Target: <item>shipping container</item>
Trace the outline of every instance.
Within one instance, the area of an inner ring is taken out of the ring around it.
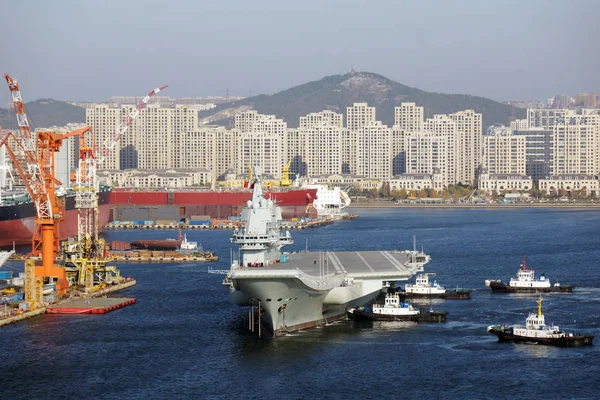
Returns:
[[[189,222],[188,220],[188,225],[195,226],[209,226],[211,225],[211,221],[209,220],[190,220]]]
[[[286,255],[281,255],[280,258],[280,262],[283,263],[287,263],[288,261],[288,256]]]
[[[11,302],[15,303],[20,301],[24,300],[24,293],[22,292],[18,293],[16,293],[13,295],[12,296]]]
[[[168,220],[163,219],[159,220],[156,220],[156,224],[159,225],[177,225],[177,221],[175,220]]]
[[[149,220],[145,220],[144,223],[144,225],[154,225],[154,221]]]
[[[29,309],[29,302],[23,301],[22,301],[18,303],[18,307],[20,311],[28,311]]]
[[[211,220],[212,218],[208,215],[192,215],[191,217],[190,215],[190,220]]]
[[[233,221],[240,221],[241,219],[241,217],[239,216],[232,216],[228,217],[228,220]]]
[[[13,276],[13,271],[0,271],[0,279],[11,279]]]

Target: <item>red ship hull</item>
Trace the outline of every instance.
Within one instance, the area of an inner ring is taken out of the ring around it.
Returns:
[[[191,191],[169,192],[137,191],[113,189],[110,202],[113,207],[113,219],[118,221],[137,220],[180,219],[198,215],[210,216],[215,219],[225,219],[232,216],[239,216],[246,204],[252,197],[252,191]],[[316,198],[316,189],[298,189],[279,192],[270,192],[265,195],[266,198],[271,198],[281,207],[283,219],[307,216],[309,206]],[[157,210],[158,206],[163,206],[166,212],[159,217]]]
[[[32,203],[25,203],[15,206],[7,206],[1,208],[2,213],[0,221],[0,247],[13,247],[13,241],[15,245],[24,245],[31,244],[33,232],[36,225],[36,218],[35,209]],[[78,215],[77,211],[74,207],[74,197],[68,197],[66,200],[66,210],[64,220],[60,226],[60,239],[64,240],[70,237],[76,237],[78,232]],[[106,224],[110,221],[111,213],[109,201],[110,197],[110,192],[101,192],[99,196],[99,229],[102,230]]]

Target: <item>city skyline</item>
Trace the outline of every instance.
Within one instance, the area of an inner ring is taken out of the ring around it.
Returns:
[[[43,98],[79,101],[102,101],[113,95],[141,95],[150,87],[169,83],[172,97],[188,97],[231,94],[241,96],[272,93],[326,76],[349,72],[352,66],[358,70],[378,73],[403,84],[427,91],[476,95],[500,101],[517,100],[544,100],[561,93],[599,92],[597,73],[600,57],[592,48],[599,31],[593,19],[600,11],[600,3],[581,0],[570,3],[533,1],[504,3],[500,9],[492,3],[465,1],[457,4],[433,3],[385,2],[375,5],[357,1],[304,2],[300,5],[268,1],[246,3],[234,0],[225,4],[183,1],[167,6],[162,2],[140,1],[95,3],[41,2],[9,2],[3,7],[10,17],[4,25],[6,37],[11,32],[22,32],[11,36],[10,48],[6,46],[3,70],[21,79],[28,100]],[[0,99],[4,105],[10,99],[6,92]],[[26,20],[27,31],[21,28]]]

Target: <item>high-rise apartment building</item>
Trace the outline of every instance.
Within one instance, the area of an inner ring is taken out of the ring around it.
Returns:
[[[343,127],[343,115],[330,111],[325,110],[317,113],[311,113],[305,116],[300,117],[299,126],[301,128],[307,128],[317,126],[335,126],[341,128]]]
[[[395,107],[395,112],[394,127],[401,128],[408,132],[419,132],[423,130],[423,124],[424,118],[423,107],[419,107],[414,103],[401,103],[401,107]]]
[[[127,131],[116,144],[112,150],[106,157],[102,169],[129,169],[133,168],[152,169],[160,169],[169,168],[181,164],[180,151],[184,145],[180,139],[181,135],[196,129],[198,125],[197,110],[181,105],[167,109],[156,102],[142,109]],[[117,128],[125,116],[135,109],[135,105],[125,104],[118,107],[112,107],[106,104],[99,104],[86,109],[86,124],[92,125],[97,143],[104,143],[113,139]]]
[[[367,177],[378,179],[389,179],[391,176],[391,132],[389,128],[379,122],[359,128],[358,132],[350,133],[350,138],[355,142],[354,157],[350,157],[350,161],[351,169],[353,173]]]
[[[568,109],[544,109],[527,109],[527,129],[537,128],[550,129],[558,122],[564,120],[565,116],[569,111]]]
[[[458,135],[458,146],[454,149],[460,153],[460,158],[457,157],[460,161],[457,168],[458,174],[458,182],[464,184],[475,185],[475,173],[480,163],[481,152],[482,124],[482,115],[471,110],[466,110],[447,115],[455,122]]]
[[[441,174],[443,182],[447,182],[448,164],[447,165],[448,146],[447,142],[448,136],[444,135],[438,135],[432,132],[414,132],[412,133],[407,133],[405,140],[406,158],[406,172],[409,174],[434,174],[434,172]]]
[[[600,152],[599,148],[600,142],[600,115],[571,115],[566,116],[564,122],[554,125],[553,130],[553,134],[552,155],[550,167],[552,175],[577,174],[597,175],[600,171]]]
[[[515,131],[514,134],[525,138],[525,174],[531,177],[534,183],[538,183],[540,179],[543,179],[550,175],[550,166],[552,154],[553,129],[533,128],[532,129],[520,130]]]
[[[510,122],[510,129],[514,131],[528,130],[528,120],[526,119],[517,119],[515,120]]]
[[[363,127],[371,125],[376,123],[376,111],[375,107],[369,107],[367,103],[354,103],[352,107],[347,107],[347,127],[350,132],[357,132]]]
[[[504,126],[504,129],[498,128],[491,134],[483,137],[482,167],[490,174],[517,174],[524,175],[526,172],[526,138],[522,136],[513,135],[512,131]]]

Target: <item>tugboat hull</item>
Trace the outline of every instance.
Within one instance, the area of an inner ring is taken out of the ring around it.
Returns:
[[[589,335],[577,335],[554,338],[539,338],[520,336],[516,335],[498,328],[491,328],[488,332],[498,336],[498,342],[508,342],[532,344],[548,345],[560,347],[578,347],[590,345],[593,345],[593,336]]]
[[[419,293],[403,292],[399,292],[399,294],[402,298],[423,299],[470,299],[471,290],[464,290],[460,289],[458,290],[448,291],[448,290],[444,293]]]
[[[546,287],[542,288],[538,287],[512,287],[500,281],[490,281],[489,286],[493,292],[498,293],[541,293],[564,292],[572,292],[575,287],[572,285],[566,285]]]
[[[471,297],[471,290],[461,289],[457,289],[459,290],[447,291],[446,291],[445,295],[441,298],[448,299],[470,299]]]
[[[359,320],[382,321],[401,321],[424,322],[446,322],[448,313],[444,311],[433,311],[424,313],[409,315],[394,315],[378,314],[370,312],[365,312],[364,310],[352,309],[347,314],[352,319]]]

